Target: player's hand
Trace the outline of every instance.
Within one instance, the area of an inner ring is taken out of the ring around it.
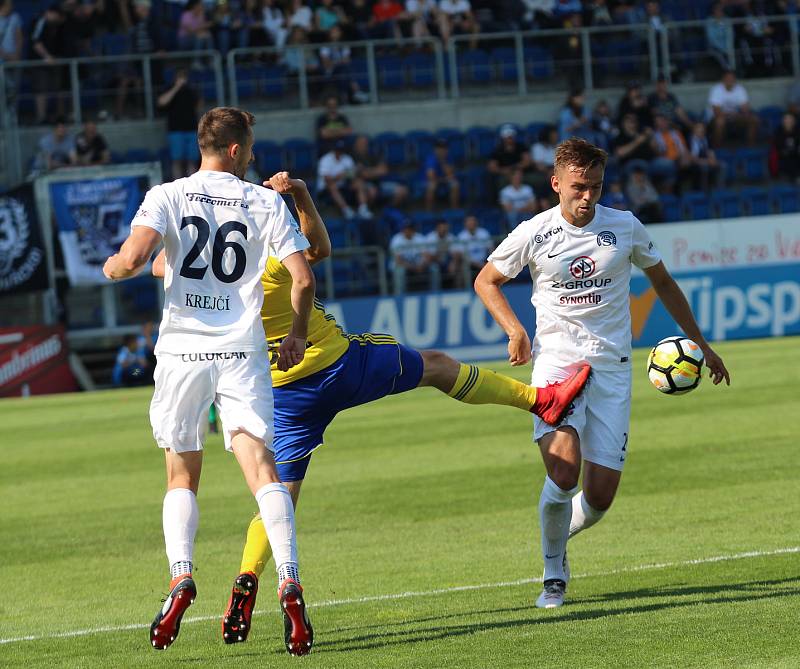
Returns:
[[[708,346],[703,351],[706,366],[709,370],[709,376],[712,380],[713,384],[717,385],[721,383],[724,378],[726,385],[730,386],[730,375],[721,358]]]
[[[277,366],[279,370],[284,372],[298,364],[303,360],[306,348],[306,339],[299,338],[289,334],[284,338],[279,347],[278,354]]]
[[[274,174],[270,179],[263,181],[263,186],[272,189],[281,194],[293,194],[298,191],[306,188],[305,182],[301,179],[294,179],[290,177],[288,172],[284,171]]]
[[[523,332],[516,334],[510,335],[508,345],[509,361],[512,366],[520,366],[528,363],[531,359],[531,343],[527,333]]]
[[[119,254],[114,254],[107,259],[104,265],[103,269],[103,273],[106,278],[110,280],[114,280],[112,272],[113,265],[114,265]]]

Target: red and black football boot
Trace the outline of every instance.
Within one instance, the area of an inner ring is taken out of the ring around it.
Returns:
[[[300,656],[310,653],[313,643],[313,629],[306,614],[302,587],[292,579],[287,579],[280,585],[278,593],[284,618],[285,644],[290,655]]]
[[[194,601],[197,594],[196,587],[190,573],[179,578],[178,582],[173,586],[161,609],[156,615],[150,629],[150,640],[153,647],[158,650],[163,650],[170,646],[178,635],[182,618],[185,612]]]
[[[226,644],[245,642],[250,630],[252,614],[258,589],[258,578],[251,572],[243,572],[235,579],[227,609],[222,620],[222,629],[223,639]]]
[[[580,395],[587,383],[591,374],[591,367],[587,364],[583,364],[566,379],[537,389],[537,396],[536,401],[531,411],[551,425],[558,425],[566,416],[574,399]]]

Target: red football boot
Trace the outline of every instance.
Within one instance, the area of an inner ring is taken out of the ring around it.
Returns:
[[[546,422],[552,425],[558,425],[565,417],[571,407],[572,402],[582,392],[588,381],[591,373],[591,367],[587,364],[583,364],[567,378],[562,381],[550,384],[544,387],[537,388],[537,398],[531,412],[542,418]]]
[[[179,632],[181,620],[185,612],[194,601],[197,594],[196,587],[191,574],[186,574],[178,578],[164,602],[163,606],[155,617],[150,629],[150,640],[153,647],[158,650],[163,650],[170,646],[177,636]]]
[[[285,643],[287,650],[291,655],[300,656],[310,653],[313,643],[313,630],[305,611],[305,604],[303,599],[301,586],[292,579],[286,579],[281,584],[278,591],[282,612],[283,610],[285,633]]]

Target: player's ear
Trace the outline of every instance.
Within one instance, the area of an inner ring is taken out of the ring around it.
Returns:
[[[228,154],[231,159],[235,161],[242,150],[241,144],[235,143],[229,146],[228,150]]]
[[[550,178],[551,186],[554,192],[559,193],[559,181],[556,172],[554,171]]]

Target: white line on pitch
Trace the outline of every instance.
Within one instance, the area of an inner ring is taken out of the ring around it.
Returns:
[[[766,551],[753,551],[680,561],[647,564],[620,568],[601,572],[574,574],[570,578],[583,578],[604,577],[627,573],[708,564],[736,560],[800,553],[800,545]],[[309,608],[331,607],[372,602],[404,599],[484,589],[489,589],[538,583],[541,579],[529,578],[512,581],[458,586],[424,591],[412,591],[344,599],[326,600],[315,603],[309,603]],[[76,637],[102,633],[147,629],[150,625],[141,623],[116,626],[108,626],[40,635],[33,635],[0,639],[0,644],[6,644],[27,641]],[[215,620],[219,619],[219,615],[188,617],[183,619],[182,624]],[[253,614],[269,613],[260,611]]]

